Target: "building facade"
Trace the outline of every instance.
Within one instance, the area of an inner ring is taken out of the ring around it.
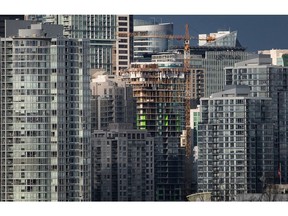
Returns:
[[[171,41],[167,38],[164,37],[162,38],[158,36],[173,35],[173,24],[171,23],[164,23],[152,22],[141,20],[134,19],[134,44],[133,46],[134,48],[134,61],[136,62],[140,62],[145,61],[145,55],[150,54],[167,51],[168,50],[171,43]]]
[[[132,128],[132,124],[121,124],[110,124],[109,129],[105,131],[101,130],[94,130],[92,138],[92,164],[93,176],[92,181],[93,185],[92,194],[93,201],[154,201],[154,140],[146,130],[137,130]]]
[[[198,150],[197,139],[198,129],[198,125],[200,121],[200,104],[199,106],[198,104],[196,109],[191,109],[190,114],[190,122],[192,133],[191,132],[192,146],[191,144],[193,150],[192,171],[192,193],[196,193],[198,190],[197,191],[198,183],[198,176],[197,178],[198,172],[197,170],[198,166]]]
[[[274,134],[274,174],[274,184],[287,183],[288,179],[288,161],[287,150],[288,148],[287,143],[288,137],[286,132],[288,129],[288,115],[287,111],[288,103],[288,67],[272,65],[272,61],[270,57],[266,55],[261,55],[257,58],[237,63],[232,67],[225,68],[226,78],[226,85],[237,85],[241,84],[250,86],[251,90],[251,96],[258,97],[269,97],[272,99],[272,103],[269,108],[272,114],[272,122]],[[281,166],[281,182],[278,173],[279,166]]]
[[[274,150],[273,135],[273,127],[271,115],[269,108],[272,102],[271,98],[263,97],[249,97],[250,91],[248,86],[230,86],[224,91],[213,94],[208,98],[201,98],[200,111],[201,109],[201,121],[198,126],[198,192],[211,192],[212,201],[230,201],[236,199],[236,195],[246,193],[261,193],[267,184],[272,183],[274,179],[274,173],[273,154]]]
[[[249,55],[248,53],[242,50],[234,50],[232,47],[229,51],[225,50],[216,50],[206,51],[203,59],[203,55],[201,58],[201,68],[203,68],[205,72],[204,81],[204,97],[208,97],[212,94],[223,90],[225,85],[225,73],[224,68],[227,67],[232,66],[237,62],[243,61],[247,59]],[[193,61],[195,60],[192,60],[191,64],[193,68]]]
[[[107,130],[110,123],[131,123],[135,129],[136,127],[136,101],[133,97],[133,92],[132,87],[121,80],[121,78],[114,75],[103,75],[96,72],[92,76],[91,84],[90,84],[92,92],[91,107],[91,128],[92,132],[95,130]]]
[[[79,38],[77,39],[85,38],[90,39],[90,60],[92,69],[102,69],[106,71],[110,74],[112,74],[112,54],[113,46],[116,42],[116,15],[31,15],[26,18],[33,20],[40,21],[44,23],[63,25],[64,28],[63,35],[68,38]]]
[[[62,34],[63,30],[61,26],[34,24],[27,23],[27,28],[19,29],[16,35],[6,38],[1,38],[1,124],[0,173],[1,201],[91,201],[91,188],[90,174],[91,170],[90,143],[90,90],[89,85],[90,79],[89,40],[81,39],[67,39],[57,36]],[[17,21],[11,21],[6,29],[17,27]],[[45,32],[49,32],[49,38]]]
[[[119,75],[119,71],[129,68],[131,62],[133,62],[133,38],[131,35],[133,32],[133,15],[117,15],[116,18],[117,33],[116,36],[116,42],[114,46],[113,53],[113,74]]]
[[[201,47],[191,47],[191,59],[190,63],[192,68],[196,70],[196,72],[192,80],[192,89],[194,89],[193,93],[197,98],[202,97],[208,97],[212,94],[223,90],[225,85],[225,74],[224,67],[234,66],[235,63],[246,60],[252,55],[245,51],[245,49],[240,47],[226,47],[222,46],[216,47],[203,46]]]
[[[217,33],[203,34],[199,34],[199,46],[209,46],[228,47],[241,47],[241,45],[237,37],[237,31],[232,31],[234,32],[223,30],[225,31],[218,31]]]
[[[286,49],[273,49],[271,50],[262,50],[258,51],[258,54],[266,54],[270,55],[270,56],[272,60],[272,64],[275,65],[284,66],[288,66],[288,60],[287,62],[288,56],[288,50]]]

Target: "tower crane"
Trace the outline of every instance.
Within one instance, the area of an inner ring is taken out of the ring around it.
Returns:
[[[191,89],[191,83],[190,64],[190,41],[189,28],[188,24],[186,24],[184,39],[184,51],[183,55],[184,59],[183,70],[185,74],[185,96],[184,100],[185,106],[185,122],[186,136],[186,140],[185,147],[186,149],[185,154],[188,158],[191,154],[191,149],[190,144],[191,140],[190,119],[190,109]]]
[[[151,34],[147,32],[117,32],[117,36],[122,37],[137,37],[154,38],[161,38],[168,39],[185,40],[185,35],[174,35],[156,34]],[[198,40],[204,40],[207,42],[211,42],[216,40],[216,38],[212,36],[208,36],[205,38],[200,38],[192,36],[189,35],[189,40],[193,40],[191,39]]]
[[[191,149],[191,132],[190,117],[190,113],[191,105],[190,107],[191,95],[191,80],[190,59],[190,41],[189,28],[188,24],[186,24],[184,40],[184,69],[183,67],[185,74],[185,97],[184,101],[185,107],[185,127],[186,131],[185,156],[185,161],[184,165],[185,171],[184,170],[185,186],[185,190],[186,196],[190,194],[191,193],[192,177],[192,170]]]

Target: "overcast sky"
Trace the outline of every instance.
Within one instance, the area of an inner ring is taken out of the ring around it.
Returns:
[[[133,18],[150,19],[165,22],[172,22],[174,25],[174,34],[185,34],[185,24],[189,23],[190,35],[196,36],[199,34],[217,32],[217,30],[225,30],[238,31],[238,38],[241,44],[250,51],[254,51],[266,49],[288,49],[288,15],[166,15],[144,15],[137,15]]]

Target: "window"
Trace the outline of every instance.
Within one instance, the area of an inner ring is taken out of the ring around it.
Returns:
[[[244,121],[245,120],[241,118],[237,118],[236,121],[238,123],[243,123]]]
[[[121,32],[125,31],[126,33],[127,29],[128,28],[119,28],[119,32],[120,32],[123,31]]]
[[[125,17],[118,17],[118,20],[127,20],[129,18]],[[120,24],[119,23],[119,25],[120,25]]]
[[[127,22],[118,22],[119,26],[127,26]]]
[[[245,102],[242,100],[238,99],[237,101],[236,99],[236,104],[243,104]]]
[[[127,48],[129,46],[125,45],[121,45],[123,44],[119,45],[119,48]],[[119,53],[120,53],[120,52],[119,51]]]
[[[118,42],[123,43],[127,43],[128,40],[126,39],[120,39],[120,41]]]
[[[127,65],[129,63],[126,61],[119,61],[119,65]]]
[[[129,52],[126,50],[119,50],[119,54],[127,54]]]

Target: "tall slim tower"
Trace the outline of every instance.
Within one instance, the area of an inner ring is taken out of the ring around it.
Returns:
[[[8,21],[6,28],[9,34],[11,29],[19,28],[16,34],[6,38],[1,38],[1,55],[0,59],[1,69],[1,95],[1,124],[0,173],[1,201],[91,201],[91,185],[90,174],[91,170],[90,155],[90,80],[89,39],[67,39],[62,36],[63,27],[57,25],[43,24],[32,24],[28,20],[24,28],[23,21]]]
[[[116,32],[117,30],[116,38],[116,42],[114,46],[113,53],[113,74],[119,74],[119,71],[122,70],[127,69],[130,65],[131,62],[133,62],[133,37],[130,37],[130,34],[133,33],[133,15],[117,15],[116,18]]]

